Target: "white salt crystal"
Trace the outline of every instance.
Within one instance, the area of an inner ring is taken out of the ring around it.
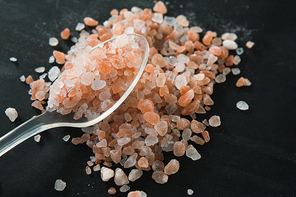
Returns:
[[[220,74],[216,76],[215,81],[218,83],[222,83],[226,81],[226,76],[222,74]]]
[[[154,15],[151,20],[154,22],[159,23],[159,24],[163,22],[163,15],[160,13],[154,13]]]
[[[61,73],[59,68],[57,66],[53,66],[49,71],[48,73],[48,77],[50,81],[54,81],[60,74]]]
[[[139,31],[139,30],[143,29],[141,28],[145,26],[145,21],[138,19],[134,19],[133,21],[133,25],[135,29]]]
[[[192,134],[192,133],[191,129],[187,128],[183,130],[182,134],[182,138],[187,141],[189,140]]]
[[[114,170],[111,169],[106,167],[102,167],[101,170],[101,178],[103,181],[107,181],[113,177],[114,175]]]
[[[217,127],[221,125],[221,121],[219,116],[215,115],[213,115],[209,120],[209,125],[213,127]]]
[[[75,28],[76,31],[81,31],[85,28],[85,24],[83,23],[79,23],[81,22],[77,23],[76,27]]]
[[[205,74],[203,73],[199,73],[195,75],[194,74],[194,78],[200,81],[201,79],[202,81],[205,77]]]
[[[110,28],[110,22],[107,20],[103,22],[103,26],[107,28]]]
[[[237,49],[238,46],[237,43],[231,40],[224,40],[223,42],[223,46],[230,50],[234,50]]]
[[[106,81],[102,80],[94,80],[91,85],[91,88],[94,90],[99,90],[105,87],[106,85]]]
[[[25,82],[26,79],[24,75],[23,74],[20,78],[21,82]]]
[[[185,64],[183,63],[178,62],[174,65],[178,73],[179,72],[183,72],[185,69]]]
[[[249,109],[249,105],[244,101],[239,101],[238,103],[237,101],[236,107],[241,110],[248,110]]]
[[[188,195],[191,195],[195,192],[191,189],[188,189],[187,192]]]
[[[222,74],[225,75],[229,74],[231,71],[232,70],[228,67],[226,67],[225,69],[224,67]]]
[[[146,147],[147,146],[151,146],[157,143],[158,142],[158,138],[156,136],[152,135],[148,135],[145,140]]]
[[[91,173],[91,168],[88,166],[87,165],[85,170],[87,175],[90,175]]]
[[[10,57],[9,61],[10,60],[12,62],[16,62],[18,60],[14,57]]]
[[[99,171],[100,169],[100,164],[98,164],[93,167],[93,171]]]
[[[190,158],[194,161],[200,159],[201,157],[201,156],[195,148],[191,145],[192,144],[188,145],[186,152],[186,156]]]
[[[142,9],[136,6],[134,6],[131,8],[131,12],[135,13],[136,14],[140,14],[142,11]]]
[[[224,40],[229,40],[233,41],[237,39],[237,35],[234,33],[225,33],[223,34],[222,34],[221,38]]]
[[[49,63],[54,63],[55,59],[54,56],[50,56],[49,59]]]
[[[236,66],[237,65],[240,63],[241,59],[238,55],[236,55],[233,60],[233,62]]]
[[[144,191],[140,191],[141,193],[141,197],[147,197],[147,195]]]
[[[135,153],[129,157],[125,162],[124,164],[124,168],[129,168],[135,165],[136,161],[137,163],[136,158],[139,156],[137,155],[139,154]]]
[[[5,113],[10,120],[12,122],[16,121],[15,120],[18,116],[18,114],[15,108],[12,108],[10,107],[6,109],[5,112]]]
[[[194,31],[198,33],[201,33],[203,31],[202,28],[201,28],[197,26],[194,26],[192,27],[188,30]]]
[[[119,191],[120,189],[120,192],[124,193],[128,191],[130,188],[128,185],[122,185],[124,186],[120,187]]]
[[[120,168],[116,168],[115,172],[114,181],[117,186],[120,186],[125,185],[129,183],[129,181],[126,175],[122,169]]]
[[[59,42],[57,38],[53,37],[52,36],[49,40],[49,45],[52,46],[57,46]]]
[[[41,136],[39,133],[38,135],[34,136],[34,140],[37,142],[40,142]]]
[[[104,91],[99,94],[99,99],[103,101],[109,99],[111,97],[111,93],[108,91]]]
[[[168,23],[166,24],[170,26],[175,26],[176,22],[176,18],[174,17],[165,16],[164,18],[164,22]]]
[[[185,77],[186,76],[180,75],[178,75],[175,80],[175,85],[177,88],[177,89],[181,90],[179,89],[183,86],[186,86],[187,85],[187,81]]]
[[[71,37],[71,41],[74,43],[77,43],[78,41],[77,37]]]
[[[70,138],[70,135],[67,135],[62,138],[66,143]]]
[[[232,68],[231,70],[233,74],[233,75],[237,75],[241,73],[239,72],[241,72],[239,68]]]
[[[35,69],[35,72],[39,73],[43,73],[45,71],[45,67],[39,67]]]
[[[237,55],[242,55],[244,52],[243,48],[241,47],[237,48],[236,51]]]
[[[246,44],[246,45],[248,48],[252,48],[253,47],[255,43],[251,41],[248,41]]]
[[[44,79],[47,75],[47,73],[45,73],[41,75],[40,74],[39,79]]]
[[[130,173],[129,172],[128,180],[133,182],[141,177],[143,174],[142,170],[136,169],[132,169]]]
[[[125,35],[126,34],[133,34],[134,32],[134,27],[132,26],[128,27],[124,30]]]
[[[66,186],[66,182],[62,181],[61,179],[57,179],[55,182],[54,187],[55,190],[59,191],[63,191],[64,190]]]
[[[177,57],[177,60],[178,62],[187,64],[190,60],[191,59],[187,56],[183,54],[179,54]]]

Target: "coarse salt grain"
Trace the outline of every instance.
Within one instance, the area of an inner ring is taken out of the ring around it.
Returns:
[[[57,66],[53,66],[48,72],[48,77],[50,81],[54,81],[60,74],[61,73],[59,68]]]
[[[239,101],[238,103],[237,101],[236,107],[241,110],[248,110],[249,109],[249,105],[244,101]]]
[[[26,79],[24,75],[23,74],[20,78],[21,82],[25,82]]]
[[[34,136],[34,140],[37,142],[40,142],[41,136],[39,133],[38,135]]]
[[[17,62],[17,59],[14,57],[10,57],[9,61],[10,60],[12,62]]]
[[[18,116],[18,113],[15,108],[12,108],[10,107],[6,109],[5,112],[6,116],[10,119],[11,122],[14,122]]]
[[[238,46],[237,43],[231,40],[224,40],[223,42],[223,46],[230,50],[234,50],[237,49]]]
[[[232,68],[231,71],[233,74],[233,75],[237,75],[241,73],[239,72],[241,72],[239,68]]]
[[[194,191],[192,189],[188,189],[187,192],[188,195],[193,195]]]
[[[67,135],[62,138],[66,143],[70,138],[70,135]]]
[[[251,41],[248,41],[246,44],[246,45],[248,48],[252,48],[253,47],[255,43]]]
[[[35,69],[35,72],[39,73],[43,73],[45,71],[45,67],[39,67]]]
[[[209,120],[209,125],[213,127],[217,127],[221,125],[221,121],[219,116],[216,115],[212,116]]]
[[[49,40],[49,45],[55,47],[53,46],[57,46],[59,43],[58,39],[54,37],[51,37]]]
[[[54,187],[55,190],[59,191],[63,191],[66,187],[66,182],[62,181],[61,179],[57,179],[55,182]]]
[[[76,31],[81,31],[85,28],[85,24],[83,23],[79,23],[81,22],[77,23],[76,27],[75,28]]]

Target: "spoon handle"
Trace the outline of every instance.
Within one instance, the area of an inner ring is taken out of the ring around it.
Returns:
[[[46,112],[38,116],[34,117],[23,123],[0,138],[0,157],[13,148],[22,142],[31,137],[47,129],[55,127],[55,126],[48,124],[48,122],[52,122],[50,120],[51,117]]]

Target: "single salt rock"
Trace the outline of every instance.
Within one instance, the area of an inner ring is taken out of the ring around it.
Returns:
[[[62,52],[54,50],[53,53],[54,58],[55,58],[57,63],[60,64],[64,64],[65,62],[65,54]]]
[[[87,175],[90,175],[91,173],[91,168],[88,166],[87,165],[85,171]]]
[[[120,192],[124,193],[128,191],[130,188],[128,185],[122,185],[124,186],[120,187],[119,191],[120,189]]]
[[[244,49],[241,47],[237,48],[236,51],[237,55],[242,55],[244,53]]]
[[[249,105],[244,101],[239,101],[238,103],[237,101],[236,107],[241,110],[248,110],[249,109]]]
[[[189,127],[190,127],[190,121],[189,120],[185,118],[182,118],[178,120],[177,123],[177,129],[179,130],[183,130]]]
[[[184,15],[179,15],[178,17],[177,15],[176,22],[176,23],[184,27],[188,27],[189,25],[189,23],[187,19]]]
[[[189,139],[194,142],[195,142],[195,143],[200,145],[204,145],[205,141],[200,137],[196,135],[194,135]]]
[[[252,48],[253,47],[255,43],[251,41],[248,41],[246,44],[246,45],[248,48]]]
[[[159,24],[163,22],[163,14],[159,13],[154,13],[154,15],[151,20],[154,22],[159,23]]]
[[[98,165],[93,166],[93,171],[99,171],[101,169],[100,164],[96,164]]]
[[[163,184],[167,182],[168,180],[168,175],[167,175],[162,171],[155,171],[154,173],[153,171],[152,178],[153,179],[154,179],[156,183]]]
[[[137,155],[139,154],[135,153],[129,157],[124,164],[124,168],[129,168],[135,165],[137,161],[136,162],[136,158],[139,156]]]
[[[84,23],[88,26],[97,26],[98,25],[98,21],[97,21],[90,17],[85,17],[84,19]]]
[[[210,136],[208,131],[204,131],[203,133],[202,131],[202,135],[203,137],[205,142],[209,142],[210,140]]]
[[[176,141],[173,147],[174,150],[173,151],[174,155],[178,157],[180,157],[184,155],[185,153],[186,148],[184,144],[183,143],[178,141],[177,143]]]
[[[219,116],[216,115],[212,116],[209,120],[209,125],[213,127],[217,127],[221,125],[221,121]]]
[[[11,122],[14,122],[18,116],[18,113],[15,108],[12,108],[10,107],[6,109],[5,112],[6,116],[10,119]]]
[[[106,139],[103,139],[103,140],[97,143],[96,145],[98,148],[102,148],[107,146],[107,142]]]
[[[63,191],[66,187],[66,182],[62,181],[61,179],[57,179],[55,182],[54,187],[55,190],[59,191]]]
[[[174,159],[172,159],[164,168],[164,173],[168,175],[175,174],[179,169],[180,165],[178,160]]]
[[[169,26],[175,26],[176,22],[176,18],[175,17],[165,16],[164,18],[164,22]]]
[[[148,160],[144,157],[141,157],[138,161],[138,163],[139,167],[144,168],[148,168],[149,166]]]
[[[20,78],[21,83],[22,82],[25,82],[26,79],[24,75],[23,74]]]
[[[57,66],[53,66],[48,72],[48,77],[50,81],[54,81],[60,74],[61,73],[59,68]]]
[[[121,159],[121,149],[117,149],[119,150],[111,150],[110,153],[111,158],[114,163],[119,163]]]
[[[168,123],[165,121],[159,121],[154,127],[154,128],[158,133],[160,136],[163,136],[167,133],[168,129]]]
[[[154,4],[153,11],[158,12],[162,14],[166,14],[167,13],[167,9],[165,5],[162,1],[158,1],[155,5]]]
[[[45,67],[39,67],[35,69],[35,72],[39,73],[43,73],[45,71]]]
[[[40,74],[39,79],[44,79],[47,75],[47,73],[45,73],[41,75]]]
[[[141,193],[141,197],[147,197],[147,195],[144,191],[140,191]]]
[[[238,46],[237,43],[231,40],[224,40],[223,42],[223,46],[227,48],[229,50],[233,50],[237,49]]]
[[[194,75],[195,79],[199,80],[200,81],[204,79],[205,78],[205,74],[203,73],[197,73],[199,74]]]
[[[187,91],[184,95],[183,95],[179,98],[178,102],[180,106],[184,107],[188,106],[194,97],[194,91],[192,90]]]
[[[76,27],[75,28],[76,31],[82,31],[85,27],[84,23],[79,23],[81,22],[77,23]]]
[[[87,160],[87,165],[91,167],[92,166],[94,165],[93,161],[89,160],[88,162]]]
[[[187,128],[183,130],[182,135],[182,139],[185,139],[183,140],[188,141],[190,138],[192,134],[192,130],[188,128]]]
[[[110,187],[108,190],[108,193],[112,195],[115,194],[116,194],[116,189],[114,187]]]
[[[147,146],[151,146],[157,143],[158,142],[158,138],[157,137],[152,135],[148,135],[145,140],[146,147]]]
[[[238,87],[242,87],[244,84],[245,78],[244,77],[240,77],[236,83],[237,88]]]
[[[103,181],[107,181],[113,177],[114,175],[114,170],[111,169],[106,167],[102,167],[101,170],[101,178]]]
[[[50,56],[49,58],[49,62],[50,64],[54,63],[55,59],[54,56]]]
[[[12,62],[17,62],[17,58],[13,57],[10,57],[9,61],[10,60]]]
[[[233,60],[233,62],[236,66],[237,65],[240,63],[241,59],[238,55],[236,55]]]
[[[120,186],[128,184],[129,182],[127,177],[123,170],[120,168],[116,168],[115,172],[114,181],[116,185]]]
[[[92,80],[91,88],[94,90],[99,90],[105,87],[106,85],[106,81],[102,80],[94,80],[93,82]]]
[[[60,34],[61,38],[65,40],[69,38],[70,36],[70,32],[69,28],[65,28]]]
[[[249,79],[245,78],[243,82],[243,85],[246,86],[251,86],[251,83]]]
[[[218,83],[224,83],[226,80],[226,76],[224,74],[220,74],[216,76],[215,81]]]
[[[158,160],[155,160],[152,166],[153,171],[163,171],[164,169],[164,163]]]
[[[186,86],[188,82],[187,81],[184,75],[178,75],[176,78],[174,84],[175,82],[175,86],[178,87],[176,88],[180,90],[182,86]]]
[[[223,40],[228,40],[235,41],[237,39],[237,35],[234,33],[224,33],[224,35],[223,33],[221,37],[222,39]]]
[[[232,68],[231,71],[233,74],[233,75],[237,75],[241,73],[239,72],[241,72],[239,68]]]
[[[192,189],[188,189],[187,192],[188,195],[193,195],[194,191]]]
[[[49,40],[49,45],[55,47],[53,46],[57,46],[59,43],[58,39],[54,37],[51,37]]]
[[[186,152],[186,156],[190,158],[194,161],[200,159],[201,157],[201,156],[195,148],[191,145],[192,144],[188,145]]]
[[[129,172],[128,180],[132,182],[133,182],[140,178],[143,174],[142,170],[136,169],[132,169],[130,173]]]
[[[41,136],[39,133],[38,135],[34,136],[34,140],[37,142],[40,142]]]
[[[206,128],[206,126],[202,123],[198,121],[194,120],[192,120],[191,123],[191,128],[194,133],[199,133],[203,132]]]
[[[149,123],[153,125],[157,124],[158,123],[160,119],[159,115],[154,112],[146,112],[143,116],[144,119]]]
[[[131,191],[133,192],[129,192],[127,196],[128,197],[142,197],[141,191]]]

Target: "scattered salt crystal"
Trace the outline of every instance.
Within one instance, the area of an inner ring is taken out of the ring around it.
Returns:
[[[112,195],[116,193],[116,189],[114,187],[110,187],[108,190],[108,193]]]
[[[38,135],[34,136],[34,140],[37,142],[40,142],[41,136],[39,133]]]
[[[93,167],[94,162],[90,160],[88,162],[87,160],[87,165],[91,167],[92,165]]]
[[[15,108],[12,108],[10,107],[6,109],[5,112],[6,116],[10,119],[11,122],[14,122],[18,116],[18,114]]]
[[[188,30],[193,31],[194,31],[198,33],[201,33],[202,32],[202,28],[201,28],[197,26],[194,26],[192,27]]]
[[[14,57],[10,57],[9,61],[10,60],[12,62],[16,62],[18,60]]]
[[[21,82],[25,82],[26,78],[23,74],[20,78]]]
[[[164,168],[164,170],[165,174],[169,175],[177,173],[178,169],[179,171],[180,164],[178,160],[174,159],[172,159]]]
[[[168,175],[167,175],[162,171],[155,171],[154,173],[153,171],[152,178],[153,180],[154,178],[155,182],[156,182],[160,184],[163,184],[167,182],[168,180]]]
[[[59,68],[57,66],[53,66],[48,72],[48,77],[50,81],[54,81],[60,74],[61,73]]]
[[[54,37],[51,37],[49,40],[49,45],[52,46],[57,46],[59,43],[58,39]]]
[[[144,191],[140,191],[141,193],[141,197],[147,197],[147,195]]]
[[[241,73],[239,72],[241,72],[239,68],[232,68],[231,70],[233,74],[233,75],[237,75]]]
[[[49,59],[49,63],[54,63],[55,59],[54,56],[50,56]]]
[[[241,47],[237,48],[236,51],[237,55],[242,55],[244,52],[243,48]]]
[[[223,34],[222,34],[221,38],[224,40],[229,40],[233,41],[237,39],[237,35],[234,33],[225,33]]]
[[[163,15],[160,13],[154,13],[154,15],[151,20],[154,22],[159,23],[159,24],[163,22]]]
[[[136,169],[132,169],[130,173],[129,172],[128,180],[133,182],[141,177],[143,174],[142,170]]]
[[[215,81],[218,83],[222,83],[226,81],[226,76],[224,74],[220,74],[216,76]]]
[[[240,63],[241,59],[238,55],[236,55],[233,60],[233,62],[236,66],[237,65]]]
[[[200,159],[201,157],[201,156],[195,148],[191,145],[192,144],[188,145],[186,152],[186,156],[190,158],[194,161]]]
[[[249,109],[249,105],[244,101],[239,101],[238,103],[237,101],[236,107],[241,110],[248,110]]]
[[[237,43],[231,40],[224,40],[223,42],[223,46],[230,50],[234,50],[237,49],[238,46]]]
[[[103,181],[107,181],[113,177],[114,175],[114,170],[111,169],[106,167],[102,167],[101,170],[101,178]]]
[[[39,67],[34,70],[38,73],[43,73],[45,71],[45,67]]]
[[[248,48],[252,48],[253,47],[255,43],[251,41],[248,41],[246,44],[246,45]]]
[[[64,190],[66,186],[66,182],[62,181],[61,179],[57,179],[55,182],[54,187],[55,190],[59,191],[63,191]]]
[[[188,189],[187,192],[188,195],[191,195],[195,192],[191,189]]]
[[[221,121],[219,116],[216,115],[212,116],[209,120],[209,125],[213,127],[217,127],[221,125]]]
[[[39,79],[44,79],[47,75],[47,73],[45,73],[41,75],[40,74]]]
[[[226,67],[225,69],[224,67],[222,74],[225,75],[229,74],[231,71],[232,70],[228,67]]]
[[[87,175],[90,175],[91,173],[91,168],[88,166],[87,165],[85,171]]]
[[[130,191],[130,187],[127,185],[122,185],[124,186],[120,187],[119,191],[120,189],[120,192],[124,193],[128,191],[129,189]]]
[[[175,26],[176,22],[176,18],[174,17],[165,16],[164,18],[164,22],[168,25],[171,26]]]
[[[62,138],[66,143],[70,138],[70,135],[67,135]]]
[[[93,171],[98,171],[102,168],[100,168],[100,164],[96,164],[98,165],[93,166]]]
[[[81,31],[85,28],[85,24],[83,23],[79,23],[81,22],[77,23],[76,27],[75,28],[76,31]]]
[[[115,172],[114,181],[116,185],[120,186],[125,185],[129,183],[129,181],[126,175],[122,169],[120,168],[116,168]]]
[[[77,43],[78,41],[77,37],[71,37],[71,41],[74,43]]]

